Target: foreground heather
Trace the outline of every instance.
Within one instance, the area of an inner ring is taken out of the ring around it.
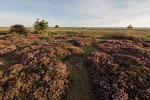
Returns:
[[[69,34],[63,35],[65,34],[50,34],[52,35],[44,34],[28,34],[24,35],[12,34],[0,35],[0,100],[39,100],[61,100],[62,98],[66,100],[65,96],[73,98],[70,99],[75,100],[81,100],[78,98],[83,98],[87,100],[94,100],[90,98],[94,98],[92,89],[91,84],[86,85],[85,80],[89,80],[86,72],[86,68],[88,68],[89,75],[92,81],[94,87],[94,91],[97,99],[95,100],[150,100],[150,79],[149,81],[150,74],[150,61],[149,63],[150,55],[150,42],[146,42],[141,40],[141,39],[126,35],[113,35],[113,40],[106,40],[100,43],[100,40],[96,38],[83,38],[77,34]],[[88,67],[84,66],[84,59],[88,56]],[[80,83],[80,86],[77,84],[77,86],[70,86],[72,83]],[[72,91],[68,94],[69,87],[74,87]],[[89,98],[90,93],[93,95]],[[72,44],[76,45],[74,47]],[[79,46],[82,48],[76,47]],[[98,52],[91,52],[96,51]],[[75,56],[80,55],[82,56]],[[76,78],[73,80],[71,79]],[[77,91],[82,90],[79,92]]]
[[[77,39],[72,41],[74,45],[82,47],[86,46],[90,46],[90,45],[98,43],[100,40],[95,38],[83,38],[81,39]]]
[[[11,44],[2,44],[4,45],[0,47],[0,56],[2,60],[6,62],[7,66],[5,65],[3,69],[0,70],[0,99],[3,100],[55,100],[60,100],[63,94],[64,94],[68,84],[68,80],[69,72],[66,65],[60,60],[64,59],[66,57],[74,55],[78,55],[84,53],[83,50],[70,44],[66,43],[57,42],[51,41],[50,40],[46,42],[34,42],[34,40],[30,39],[30,41],[23,42],[23,45],[18,44],[15,43],[13,44],[17,46],[8,46]],[[6,41],[9,43],[9,40]],[[18,37],[22,37],[24,36],[20,36]],[[25,40],[21,40],[19,41],[23,41]]]
[[[137,38],[132,37],[125,35],[114,35],[115,39],[120,39],[118,40],[108,40],[97,45],[98,49],[99,48],[100,52],[94,52],[89,55],[88,60],[88,70],[95,88],[95,92],[98,99],[103,100],[149,100],[150,98],[150,79],[149,81],[150,73],[150,62],[149,64],[150,55],[149,57],[150,51],[150,43],[146,42],[143,41]]]

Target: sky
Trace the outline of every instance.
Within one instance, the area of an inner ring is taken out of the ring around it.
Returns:
[[[150,27],[150,0],[0,0],[0,27],[10,27],[11,25],[18,24],[22,24],[27,27],[32,27],[34,22],[36,21],[36,18],[44,19],[49,22],[49,26],[52,27],[57,24],[62,27],[125,27],[131,24],[132,25],[136,27]]]

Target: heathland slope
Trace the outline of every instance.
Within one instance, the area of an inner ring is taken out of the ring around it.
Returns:
[[[148,77],[150,77],[150,62],[149,64],[150,56],[150,34],[149,30],[133,30],[91,29],[49,29],[48,33],[42,34],[27,34],[23,35],[15,34],[11,34],[7,33],[7,28],[0,35],[0,99],[11,100],[19,100],[23,99],[28,100],[36,100],[34,99],[43,100],[99,100],[150,100],[150,81]],[[115,34],[117,33],[123,33],[121,34]]]

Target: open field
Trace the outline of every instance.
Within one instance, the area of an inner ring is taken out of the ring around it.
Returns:
[[[127,34],[133,36],[138,37],[144,40],[149,40],[150,38],[150,29],[83,29],[67,28],[49,28],[47,33],[56,33],[56,35],[65,35],[70,32],[72,33],[76,33],[86,37],[101,37],[103,39],[107,38],[107,36],[114,34]],[[0,26],[0,31],[1,33],[3,32],[7,32],[5,33],[9,32],[9,28],[3,27],[5,28],[1,27]],[[33,32],[34,29],[33,28],[29,28],[27,29]]]
[[[49,28],[46,34],[31,34],[34,29],[30,28],[27,29],[32,32],[29,34],[22,35],[14,33],[15,34],[9,34],[9,28],[0,28],[0,100],[19,100],[23,99],[28,100],[92,100],[150,100],[150,62],[149,64],[150,56],[150,29],[83,29]]]

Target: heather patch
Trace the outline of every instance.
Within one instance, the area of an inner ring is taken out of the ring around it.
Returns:
[[[99,39],[89,38],[82,38],[84,39],[80,39],[74,40],[72,41],[74,45],[82,47],[85,46],[90,46],[90,45],[98,43],[100,40]]]
[[[71,35],[61,36],[55,37],[56,40],[61,40],[74,38],[78,37],[78,35],[74,34],[69,34]]]
[[[113,35],[113,38],[123,40],[130,40],[138,42],[142,42],[142,40],[138,38],[131,36],[130,36],[126,34],[117,34]]]
[[[125,35],[115,35],[115,38],[119,40],[108,40],[101,43],[97,45],[97,46],[100,51],[101,52],[94,52],[89,55],[87,63],[88,65],[88,71],[93,83],[95,90],[96,97],[99,99],[112,100],[149,100],[150,98],[150,94],[149,90],[150,84],[150,80],[147,78],[150,77],[150,65],[149,61],[150,57],[150,47],[148,47],[149,43],[141,40],[137,38]]]
[[[31,64],[27,66],[25,66],[18,64],[14,65],[5,71],[5,73],[0,73],[0,97],[1,99],[10,100],[16,99],[23,100],[21,99],[28,100],[33,100],[37,99],[48,100],[60,100],[62,94],[63,94],[68,82],[67,79],[69,73],[68,73],[66,65],[64,64],[60,61],[50,61],[50,59],[46,59],[42,58],[38,63]]]
[[[48,43],[50,44],[45,43],[44,42],[45,46],[42,45],[40,48],[40,45],[39,45],[37,50],[29,52],[23,55],[22,60],[21,58],[21,63],[32,63],[32,61],[35,62],[42,58],[43,57],[45,57],[53,59],[58,59],[59,57],[62,58],[67,56],[76,55],[84,53],[84,51],[78,47],[73,46],[70,44],[64,43],[54,42],[52,43]]]
[[[63,94],[64,94],[68,84],[68,80],[67,80],[69,73],[65,64],[63,64],[60,60],[68,56],[76,55],[84,53],[84,51],[78,47],[76,47],[70,44],[66,43],[51,41],[45,41],[41,42],[33,42],[32,44],[23,46],[18,46],[17,50],[15,46],[10,46],[6,47],[6,44],[5,46],[1,46],[0,53],[8,56],[3,56],[3,59],[8,62],[6,67],[1,70],[0,71],[0,99],[10,100],[17,99],[33,100],[37,99],[48,100],[60,100]]]
[[[0,55],[3,55],[13,51],[16,50],[16,46],[8,46],[6,47],[0,47]]]

